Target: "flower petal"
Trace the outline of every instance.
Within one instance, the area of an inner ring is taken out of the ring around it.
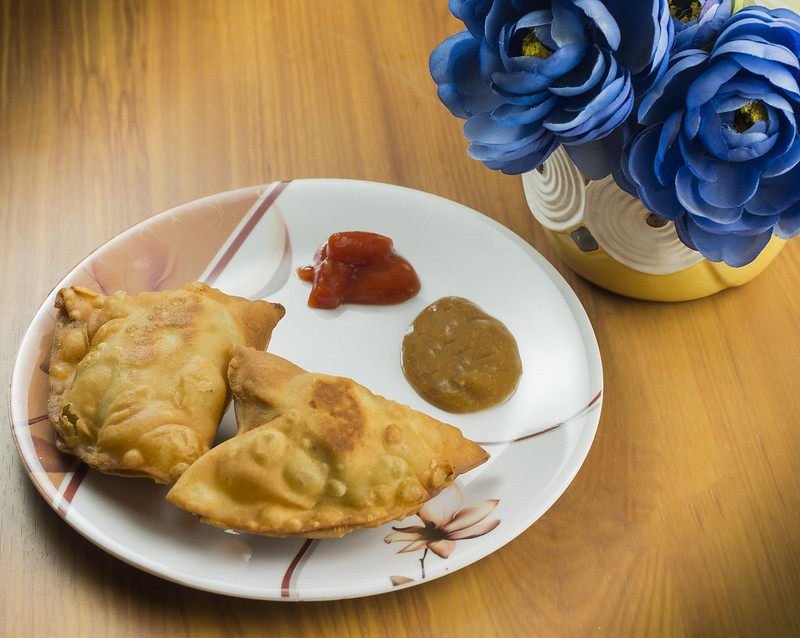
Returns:
[[[752,59],[771,61],[786,66],[796,68],[800,67],[797,57],[789,50],[784,47],[767,42],[761,42],[745,39],[735,39],[714,47],[711,56],[712,63],[718,56],[729,55],[738,61],[743,62],[742,66],[747,68],[748,62]]]
[[[397,542],[414,542],[422,540],[419,531],[424,531],[425,527],[409,527],[405,528],[399,528],[385,536],[384,542],[388,543]]]
[[[707,104],[700,112],[700,120],[703,124],[699,129],[699,138],[707,152],[711,154],[716,159],[724,161],[728,161],[728,146],[721,134],[723,126],[720,116]]]
[[[772,235],[771,231],[755,235],[715,234],[703,230],[687,216],[675,225],[680,238],[688,245],[693,246],[711,261],[722,261],[733,267],[741,267],[753,261],[768,243]]]
[[[741,70],[741,66],[732,60],[727,58],[718,61],[713,66],[709,65],[703,74],[697,77],[691,84],[686,92],[685,104],[688,109],[698,108],[710,101],[718,93],[721,86],[732,78]]]
[[[800,165],[794,169],[771,178],[765,177],[761,179],[760,186],[757,192],[746,205],[746,210],[751,213],[759,215],[769,215],[782,212],[800,201]]]
[[[586,52],[588,46],[584,43],[566,44],[559,48],[546,58],[541,58],[534,56],[521,56],[509,60],[508,67],[510,71],[521,71],[543,75],[552,81],[567,73],[580,63]]]
[[[486,167],[494,170],[498,170],[507,175],[520,175],[536,169],[557,149],[559,145],[556,141],[551,145],[545,148],[535,156],[530,156],[509,162],[501,161],[487,161],[483,162]]]
[[[563,76],[549,88],[551,93],[561,96],[572,96],[581,94],[595,87],[604,77],[607,67],[604,57],[599,49],[591,47],[587,52],[580,64]]]
[[[488,12],[492,5],[493,0],[449,0],[449,9],[454,16],[462,21],[476,40],[482,38],[485,28],[485,22]]]
[[[780,220],[774,227],[774,234],[783,239],[790,239],[800,235],[800,204],[795,204],[782,213]]]
[[[739,219],[744,211],[743,206],[726,208],[713,205],[706,200],[701,193],[701,184],[707,184],[692,174],[688,167],[683,167],[676,173],[675,187],[677,196],[682,206],[692,215],[707,218],[719,223],[730,223]]]
[[[503,102],[500,97],[488,89],[479,71],[478,53],[479,47],[466,31],[450,37],[433,50],[429,62],[431,75],[438,86],[438,96],[454,116],[464,118],[489,109],[495,108]]]
[[[516,160],[489,160],[483,161],[484,165],[493,170],[499,170],[508,175],[519,175],[528,172],[537,168],[559,147],[559,141],[554,137],[547,137],[544,142],[536,151],[536,152]]]
[[[499,503],[499,499],[488,499],[471,506],[463,508],[454,513],[450,520],[442,528],[448,535],[465,529],[481,521],[490,515]]]
[[[619,27],[616,21],[605,5],[598,0],[572,0],[572,4],[579,7],[604,37],[609,47],[613,50],[619,49],[621,39],[621,35]]]
[[[481,161],[496,161],[509,162],[522,159],[532,155],[536,155],[550,144],[553,136],[546,129],[541,129],[539,134],[525,140],[511,144],[490,144],[472,143],[468,148],[469,157]]]
[[[459,509],[463,503],[463,498],[458,485],[454,485],[439,494],[436,498],[430,500],[424,503],[417,515],[426,525],[430,524],[440,529],[451,517],[453,512]]]
[[[632,139],[627,148],[627,174],[636,185],[638,195],[648,209],[667,220],[674,221],[685,214],[685,210],[677,196],[674,181],[662,185],[654,171],[653,158],[657,151],[659,143],[661,127],[656,125],[648,128],[638,134]]]
[[[715,181],[699,180],[698,192],[702,200],[717,208],[724,209],[733,209],[742,206],[753,197],[759,185],[760,175],[756,165],[748,162],[718,162],[715,168],[717,178]]]
[[[768,231],[780,221],[780,215],[763,216],[755,215],[744,212],[738,220],[728,223],[719,223],[709,219],[693,216],[692,219],[700,228],[709,232],[717,234],[732,233],[744,235],[753,235]]]
[[[464,125],[464,133],[469,141],[485,144],[513,144],[523,142],[528,138],[539,134],[542,125],[538,122],[517,125],[505,124],[491,117],[491,113],[483,112],[470,117]]]
[[[590,123],[599,118],[604,119],[622,105],[632,92],[629,75],[626,73],[615,78],[600,91],[594,95],[590,93],[563,103],[564,107],[554,110],[544,123],[545,128],[557,133],[562,133],[575,128],[586,122]]]
[[[434,553],[444,559],[447,559],[452,553],[456,547],[455,542],[445,539],[437,541],[428,544],[428,548]]]
[[[567,9],[559,3],[556,3],[551,6],[553,18],[551,31],[551,35],[554,40],[560,47],[570,43],[586,42],[586,35],[583,23],[579,15],[575,12]]]
[[[408,553],[420,551],[424,549],[429,546],[429,542],[422,540],[417,540],[402,548],[397,553]]]
[[[672,41],[674,30],[669,13],[667,2],[638,2],[635,10],[631,10],[630,0],[606,0],[606,4],[619,26],[621,37],[617,58],[636,78],[649,75],[652,69],[659,66],[662,60],[666,57],[667,51]]]
[[[733,12],[732,0],[707,0],[703,5],[699,18],[686,24],[676,19],[674,23],[677,31],[672,51],[680,51],[691,48],[701,49],[715,40],[726,22]]]
[[[682,122],[682,115],[681,111],[675,111],[665,122],[661,129],[658,142],[658,148],[653,161],[653,167],[661,185],[666,185],[674,181],[678,169],[685,164],[685,160],[681,153],[682,148],[678,137]]]
[[[497,44],[500,39],[500,33],[504,26],[516,20],[520,12],[514,5],[513,0],[494,0],[492,3],[485,20],[485,28],[483,36],[487,42]]]
[[[673,112],[684,107],[685,87],[691,85],[706,69],[708,54],[702,51],[690,51],[675,57],[664,75],[643,98],[638,110],[639,121],[644,125],[654,124],[664,120]],[[673,90],[673,87],[681,87],[681,90]]]
[[[557,103],[556,97],[552,97],[542,103],[533,106],[505,104],[492,111],[490,117],[508,124],[517,125],[529,124],[541,120],[550,113]]]
[[[800,161],[800,137],[795,136],[793,142],[787,150],[773,158],[765,159],[762,165],[762,175],[769,178],[781,175],[786,172],[796,167]]]
[[[484,535],[495,529],[500,523],[500,519],[488,519],[472,525],[465,529],[448,534],[451,540],[463,540],[476,538]]]

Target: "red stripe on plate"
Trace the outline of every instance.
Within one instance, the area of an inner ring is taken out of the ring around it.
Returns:
[[[205,283],[212,286],[214,282],[229,264],[244,242],[255,227],[289,184],[292,180],[285,180],[278,183],[263,201],[258,208],[239,233],[209,274],[205,279]]]
[[[281,597],[286,598],[290,597],[291,589],[291,581],[304,556],[308,552],[314,541],[314,539],[307,539],[290,564],[285,573],[281,583]]]
[[[63,494],[58,507],[58,513],[65,518],[68,509],[88,471],[88,466],[80,460],[80,464],[76,469],[70,480],[69,484]]]

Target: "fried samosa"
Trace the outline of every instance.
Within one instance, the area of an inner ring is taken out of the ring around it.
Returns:
[[[48,415],[56,429],[56,447],[79,457],[92,467],[110,473],[150,477],[160,483],[173,483],[185,469],[211,447],[230,395],[226,372],[236,344],[265,349],[275,326],[285,313],[282,305],[230,296],[201,283],[190,283],[173,290],[127,295],[124,291],[107,296],[82,287],[60,289],[56,299],[57,315],[50,365]]]
[[[265,535],[316,538],[340,536],[360,528],[373,527],[416,513],[424,503],[452,483],[457,476],[485,462],[489,455],[478,445],[465,438],[459,430],[401,404],[376,395],[350,379],[308,372],[278,356],[238,346],[228,371],[239,428],[237,435],[212,449],[188,469],[167,494],[167,500],[199,516],[204,521],[220,527]]]

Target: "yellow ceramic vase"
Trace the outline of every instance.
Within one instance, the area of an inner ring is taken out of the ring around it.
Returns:
[[[544,228],[548,239],[565,262],[582,277],[608,290],[633,298],[657,301],[684,301],[704,297],[728,288],[745,284],[761,273],[778,254],[784,245],[782,240],[774,238],[753,263],[737,268],[706,260],[697,252],[686,247],[679,239],[672,223],[661,220],[650,213],[639,200],[619,188],[611,177],[590,181],[582,175],[563,149],[559,148],[540,169],[522,175],[526,198],[534,216]]]

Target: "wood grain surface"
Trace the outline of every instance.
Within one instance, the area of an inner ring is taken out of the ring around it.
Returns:
[[[580,297],[595,328],[604,362],[606,394],[598,435],[586,462],[565,494],[537,523],[507,546],[468,568],[421,586],[363,599],[314,603],[259,602],[203,593],[148,575],[103,552],[66,525],[46,504],[24,472],[4,410],[0,452],[0,635],[12,637],[71,636],[800,636],[800,344],[800,242],[790,243],[773,265],[753,283],[696,302],[668,304],[638,302],[600,290],[571,273],[555,256],[527,210],[519,178],[494,173],[466,156],[461,124],[438,101],[426,62],[433,47],[460,27],[443,0],[0,0],[0,276],[3,304],[2,387],[7,388],[16,351],[35,311],[56,282],[77,262],[111,236],[161,210],[213,193],[284,178],[343,177],[393,183],[445,196],[492,216],[528,241],[556,266]]]

